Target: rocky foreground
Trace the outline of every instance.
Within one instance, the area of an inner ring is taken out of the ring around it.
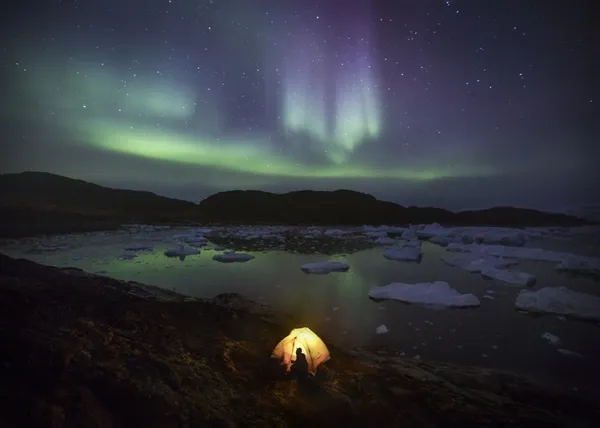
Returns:
[[[269,358],[273,346],[296,326],[291,319],[234,295],[225,295],[209,301],[200,301],[155,288],[87,274],[79,270],[47,267],[25,260],[15,260],[0,254],[0,427],[152,427],[305,426],[462,427],[479,426],[575,427],[598,426],[600,418],[599,402],[583,392],[555,392],[509,374],[480,369],[417,362],[369,350],[342,350],[325,336],[333,359],[320,366],[317,374],[308,385],[300,387],[295,379],[285,375],[277,362]]]

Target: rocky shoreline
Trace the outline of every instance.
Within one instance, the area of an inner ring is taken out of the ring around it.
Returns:
[[[600,420],[599,399],[583,391],[553,391],[515,375],[472,367],[461,367],[405,359],[379,349],[343,349],[324,336],[333,358],[321,367],[306,389],[284,374],[276,361],[269,357],[273,347],[295,326],[293,319],[231,293],[205,301],[133,282],[124,282],[74,269],[58,269],[0,255],[0,342],[3,350],[0,375],[0,426],[85,427],[318,426],[337,424],[356,426],[421,426],[425,427],[472,426],[596,426]]]

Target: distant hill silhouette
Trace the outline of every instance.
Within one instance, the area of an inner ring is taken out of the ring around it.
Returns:
[[[335,191],[301,191],[278,194],[260,191],[236,191],[220,192],[205,199],[198,204],[203,221],[230,223],[261,223],[345,225],[376,224],[400,225],[436,222],[449,225],[540,226],[545,225],[573,225],[586,223],[582,220],[571,216],[532,210],[508,207],[499,207],[476,211],[466,211],[455,213],[444,209],[428,207],[405,207],[391,202],[381,201],[370,195],[349,190]]]
[[[116,227],[120,224],[130,222],[170,222],[189,221],[197,218],[197,205],[191,202],[163,197],[150,192],[108,188],[80,180],[43,172],[25,172],[16,174],[0,174],[0,236],[18,236],[48,232],[55,233],[100,229]]]
[[[42,233],[57,233],[108,228],[129,222],[168,223],[190,222],[205,223],[318,225],[346,225],[379,224],[400,225],[436,222],[449,225],[484,225],[517,226],[571,225],[584,224],[583,220],[567,215],[507,207],[500,207],[483,210],[454,213],[440,208],[420,207],[404,207],[395,203],[378,200],[371,195],[349,190],[325,191],[300,191],[278,194],[260,191],[233,191],[221,192],[202,200],[199,204],[160,196],[150,192],[108,188],[80,180],[42,172],[25,172],[0,175],[0,236],[21,236]]]

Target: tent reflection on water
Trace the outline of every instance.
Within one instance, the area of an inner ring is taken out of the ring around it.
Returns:
[[[326,345],[313,331],[306,327],[293,329],[290,334],[280,341],[274,349],[271,356],[281,361],[281,364],[286,366],[286,370],[289,371],[293,362],[296,360],[296,351],[299,347],[305,355],[308,365],[308,370],[312,375],[316,374],[317,367],[330,359],[330,354]]]

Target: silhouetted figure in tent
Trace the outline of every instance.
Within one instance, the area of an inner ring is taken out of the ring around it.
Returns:
[[[304,353],[303,353],[301,348],[296,348],[296,358],[294,362],[292,362],[291,368],[291,372],[295,375],[299,383],[305,383],[308,378],[308,362]]]

